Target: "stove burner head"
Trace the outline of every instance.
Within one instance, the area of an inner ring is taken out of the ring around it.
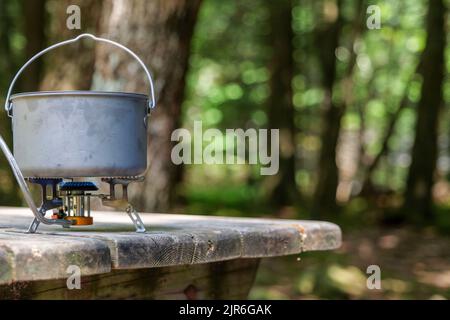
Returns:
[[[98,187],[92,182],[76,182],[73,181],[69,182],[62,182],[60,185],[60,191],[97,191]]]
[[[90,203],[91,193],[87,193],[90,191],[97,191],[98,187],[92,182],[80,182],[70,181],[68,182],[61,182],[59,186],[59,197],[61,197],[63,201],[63,206],[54,213],[53,218],[70,220],[75,225],[89,225],[93,224],[93,219],[90,215]]]

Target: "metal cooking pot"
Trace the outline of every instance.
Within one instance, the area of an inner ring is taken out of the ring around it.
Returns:
[[[151,109],[155,107],[154,91],[152,77],[143,62],[129,49],[115,42],[88,34],[83,34],[75,38],[56,44],[36,54],[18,71],[9,88],[5,105],[5,109],[12,118],[13,126],[14,156],[20,169],[25,177],[50,177],[54,178],[83,177],[123,177],[141,175],[147,169],[147,118]],[[35,92],[11,95],[15,82],[25,68],[37,58],[53,49],[79,40],[84,37],[111,44],[124,50],[134,57],[144,69],[150,84],[150,98],[142,94],[113,92],[73,91]]]

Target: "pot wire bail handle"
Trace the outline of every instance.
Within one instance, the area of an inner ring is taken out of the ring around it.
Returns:
[[[156,103],[154,89],[153,79],[151,74],[148,69],[144,63],[135,53],[125,46],[121,44],[114,41],[96,36],[88,33],[84,33],[72,39],[66,40],[55,44],[43,50],[36,54],[32,57],[22,66],[14,77],[9,87],[5,103],[5,109],[9,117],[12,117],[11,110],[12,112],[12,102],[10,98],[15,84],[17,80],[23,71],[35,60],[46,53],[56,48],[69,44],[76,42],[83,38],[90,38],[96,41],[110,44],[119,48],[125,51],[133,57],[141,66],[144,70],[148,79],[150,88],[149,92],[148,113],[150,113],[151,109],[156,108]]]

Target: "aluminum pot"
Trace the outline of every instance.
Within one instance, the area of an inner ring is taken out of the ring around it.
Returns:
[[[76,38],[56,44],[38,53],[23,66],[13,80],[9,89],[5,107],[13,122],[14,156],[24,177],[123,177],[140,175],[147,169],[147,119],[149,112],[155,105],[152,77],[142,61],[129,49],[115,42],[88,34],[82,34]],[[77,41],[83,37],[87,37],[116,46],[128,52],[140,63],[147,75],[150,86],[149,96],[141,94],[113,92],[78,91],[34,92],[11,95],[14,84],[24,69],[38,57],[57,47]]]
[[[147,138],[145,121],[147,114],[147,99],[145,95],[122,93],[107,93],[87,91],[61,92],[41,92],[20,94],[10,97],[13,104],[13,127],[14,155],[24,177],[102,177],[135,176],[143,173],[147,166]]]

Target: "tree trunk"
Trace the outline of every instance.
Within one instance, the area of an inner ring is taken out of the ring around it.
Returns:
[[[149,166],[144,183],[132,185],[130,192],[133,202],[140,210],[151,211],[164,211],[169,208],[173,197],[176,178],[176,168],[170,158],[172,145],[171,134],[178,126],[180,122],[181,105],[183,100],[186,74],[192,34],[201,0],[156,0],[152,1],[138,0],[118,0],[105,2],[101,24],[101,29],[108,37],[125,45],[138,54],[153,73],[156,83],[157,107],[149,118],[148,141],[148,162]],[[102,45],[98,47],[96,59],[96,70],[94,87],[101,86],[111,90],[118,89],[137,92],[148,93],[148,85],[145,75],[138,65],[127,56]]]
[[[353,103],[353,71],[356,64],[357,56],[353,48],[356,41],[364,30],[365,16],[365,0],[355,0],[354,5],[356,6],[354,18],[352,22],[352,28],[353,32],[350,38],[350,58],[342,77],[341,81],[342,100],[338,103],[333,101],[333,89],[336,79],[337,81],[335,51],[339,45],[343,25],[342,0],[338,0],[336,6],[337,14],[333,21],[330,16],[327,18],[328,22],[323,29],[318,31],[316,40],[319,53],[320,62],[322,67],[322,78],[325,95],[322,106],[323,108],[323,127],[321,137],[322,148],[319,158],[319,173],[318,180],[313,200],[312,214],[316,217],[322,216],[326,213],[331,213],[337,209],[336,200],[336,194],[339,181],[339,172],[337,164],[336,154],[341,126],[341,120],[348,106]]]
[[[270,42],[272,49],[272,56],[269,67],[271,75],[270,80],[270,95],[268,101],[269,128],[280,130],[280,155],[279,172],[274,176],[268,177],[270,190],[271,188],[270,202],[273,206],[279,208],[297,203],[299,199],[299,193],[297,189],[295,178],[295,135],[294,114],[292,82],[294,65],[293,54],[292,6],[292,0],[281,0],[277,1],[269,1],[271,34],[270,32]]]
[[[46,0],[27,0],[22,3],[25,20],[24,34],[26,38],[26,44],[25,51],[27,60],[33,56],[33,55],[42,50],[45,44],[45,16],[46,12],[45,8]],[[27,68],[26,76],[21,77],[20,82],[21,91],[28,92],[38,90],[41,79],[42,64],[42,60],[38,59]]]
[[[45,75],[41,85],[41,90],[86,90],[90,89],[94,70],[95,56],[95,43],[91,40],[82,40],[82,41],[62,47],[48,53],[43,57],[45,65],[44,70]],[[101,15],[101,10],[103,1],[95,0],[80,0],[76,2],[81,11],[81,30],[71,30],[67,28],[66,21],[69,16],[66,12],[68,6],[75,4],[70,0],[48,0],[50,21],[48,38],[50,44],[76,37],[79,34],[87,32],[97,34],[98,28],[98,21]]]
[[[423,82],[421,90],[421,97],[418,105],[415,138],[412,153],[412,160],[407,181],[407,187],[405,195],[405,213],[415,220],[431,220],[433,216],[432,199],[432,190],[437,157],[437,138],[439,119],[439,114],[443,100],[444,54],[446,38],[445,27],[445,19],[446,9],[442,0],[428,1],[427,28],[427,35],[426,46],[422,56],[421,66],[419,71],[423,78]]]
[[[15,56],[12,49],[11,42],[11,36],[15,27],[14,20],[9,8],[9,3],[5,1],[0,1],[0,88],[1,93],[2,91],[2,96],[0,99],[0,133],[10,147],[12,144],[12,139],[11,120],[3,109],[4,101],[4,95],[14,74],[16,67],[16,63]],[[0,154],[0,202],[3,205],[21,205],[21,199],[15,179],[3,154]]]
[[[335,51],[338,45],[342,26],[342,19],[340,2],[339,0],[337,6],[338,14],[333,21],[326,23],[323,29],[319,30],[316,35],[316,39],[320,63],[322,68],[322,79],[325,96],[322,103],[323,117],[323,126],[321,136],[321,150],[319,158],[319,172],[313,202],[312,214],[316,217],[320,217],[327,211],[335,210],[336,204],[336,192],[338,184],[338,170],[336,162],[336,150],[340,128],[340,123],[343,113],[342,107],[333,102],[332,98],[333,94],[333,88],[336,78],[336,64]]]

